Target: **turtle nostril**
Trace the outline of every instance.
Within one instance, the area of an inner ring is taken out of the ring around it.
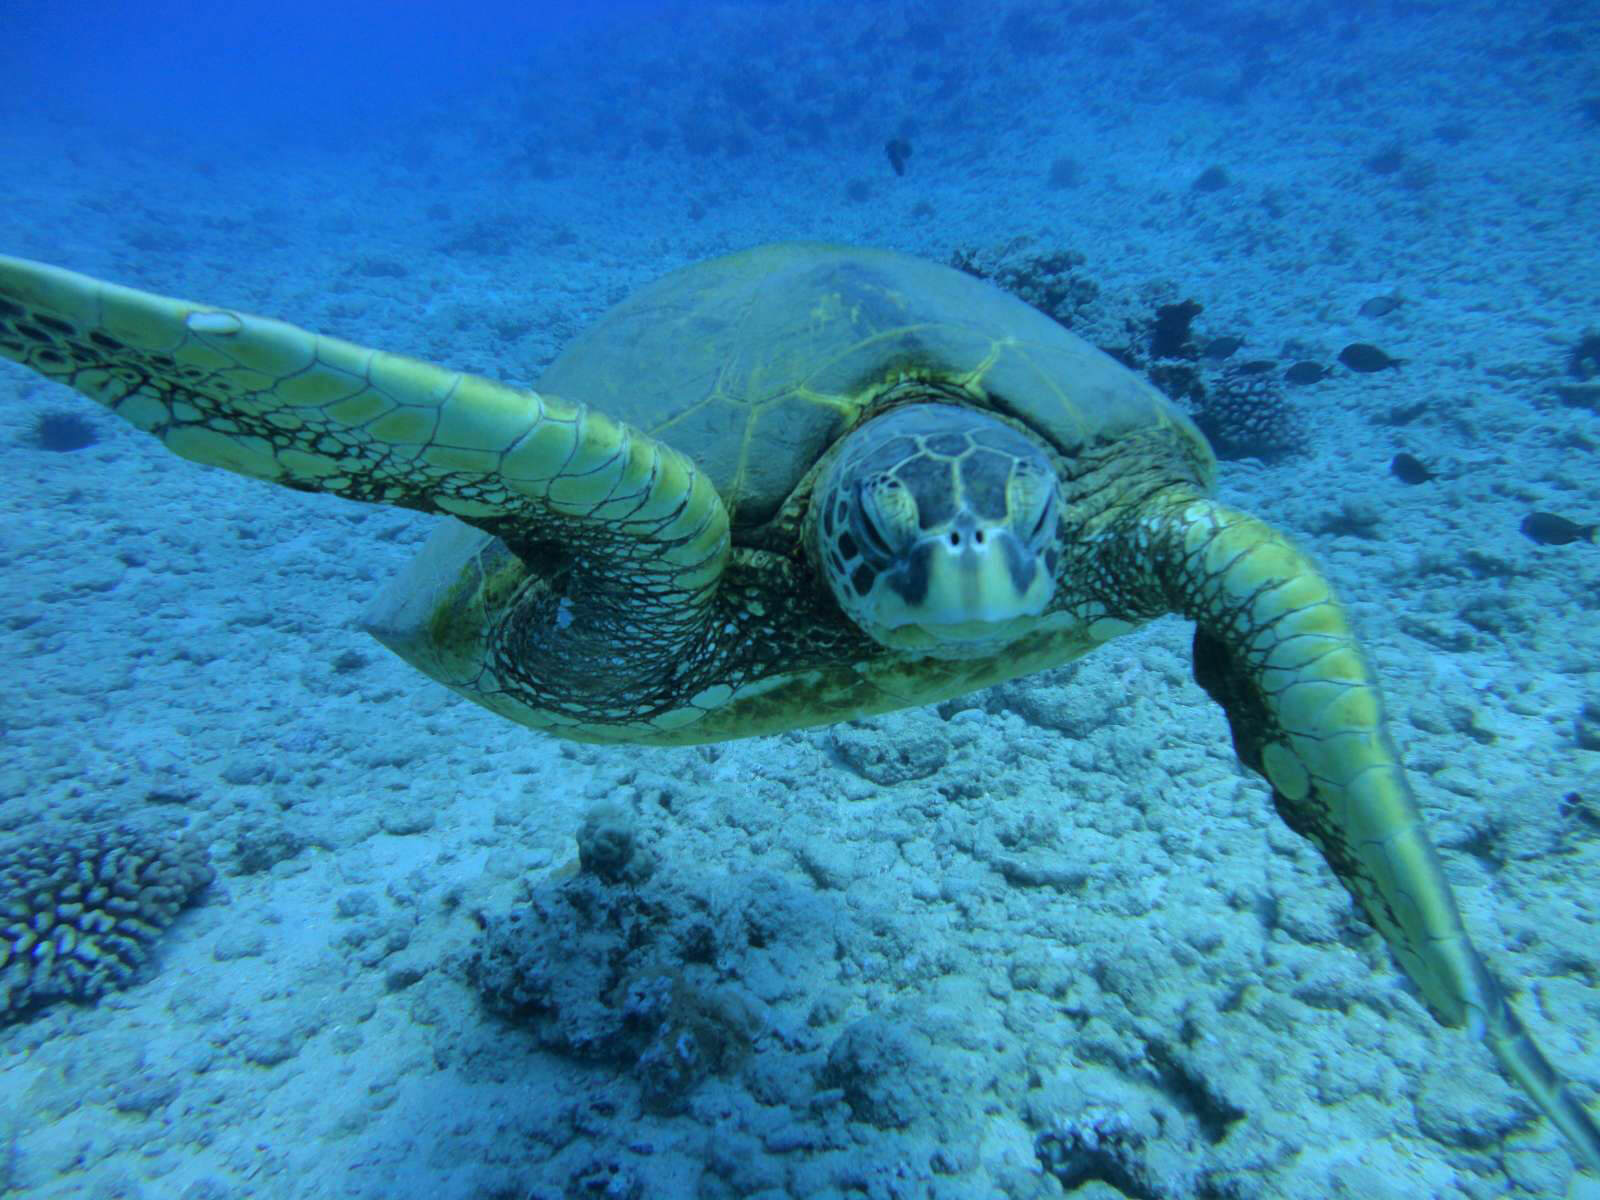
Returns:
[[[949,535],[949,542],[954,547],[959,547],[961,543],[961,536],[959,531],[951,531]]]
[[[983,530],[980,529],[974,532],[974,540],[976,544],[981,545],[985,542],[985,535]]]

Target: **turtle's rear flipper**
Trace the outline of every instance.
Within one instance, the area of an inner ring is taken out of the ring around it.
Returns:
[[[727,516],[715,489],[690,461],[670,448],[585,406],[315,334],[278,321],[129,289],[43,264],[0,256],[0,353],[99,402],[185,458],[298,489],[452,515],[516,544],[538,541],[593,542],[596,563],[680,613],[704,606],[728,553]]]
[[[1157,570],[1169,603],[1197,622],[1195,666],[1198,681],[1226,710],[1239,758],[1268,779],[1282,819],[1313,842],[1377,928],[1440,1022],[1468,1028],[1488,1043],[1501,1065],[1563,1132],[1580,1162],[1600,1172],[1600,1130],[1528,1035],[1470,941],[1387,730],[1376,683],[1332,590],[1304,555],[1264,523],[1207,500],[1185,499],[1142,527],[1147,536],[1155,527]]]

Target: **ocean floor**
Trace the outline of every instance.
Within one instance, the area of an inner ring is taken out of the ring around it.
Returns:
[[[67,1197],[693,1197],[1478,1198],[1560,1196],[1576,1185],[1568,1149],[1472,1038],[1433,1022],[1316,851],[1278,820],[1263,783],[1235,763],[1224,717],[1192,680],[1187,624],[1160,620],[1073,666],[940,705],[833,728],[676,751],[566,744],[495,719],[409,669],[357,629],[360,612],[419,548],[430,518],[274,488],[184,462],[82,398],[0,363],[0,832],[24,840],[50,820],[139,823],[207,846],[217,876],[163,935],[142,978],[92,1005],[54,1004],[0,1025],[0,1196]],[[1292,454],[1224,462],[1219,495],[1292,533],[1341,589],[1385,686],[1395,734],[1471,931],[1535,1036],[1594,1110],[1600,1072],[1600,546],[1537,544],[1518,529],[1532,511],[1600,521],[1600,416],[1574,351],[1600,324],[1600,79],[1589,56],[1600,26],[1582,6],[1374,4],[1334,20],[1313,6],[1211,12],[1022,4],[1003,20],[979,4],[702,7],[593,33],[401,129],[193,147],[178,128],[114,137],[84,116],[0,123],[0,249],[531,385],[565,341],[634,287],[684,263],[764,241],[812,238],[1014,263],[1070,250],[1093,285],[1081,331],[1114,339],[1162,303],[1197,300],[1196,338],[1242,337],[1238,358],[1331,363],[1346,343],[1374,343],[1406,365],[1284,389],[1298,431]],[[91,424],[93,444],[57,453],[38,444],[40,418],[64,410]],[[614,879],[579,870],[579,840],[621,855]],[[1389,472],[1403,451],[1437,473],[1414,487]],[[882,150],[897,135],[914,148],[901,176]]]

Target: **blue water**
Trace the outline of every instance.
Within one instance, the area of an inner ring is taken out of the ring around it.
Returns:
[[[20,0],[0,16],[8,85],[4,111],[16,119],[53,115],[84,118],[106,133],[161,125],[215,151],[262,137],[289,142],[314,130],[337,136],[394,128],[444,98],[472,104],[488,78],[524,63],[553,41],[579,30],[634,17],[652,7],[646,3],[483,5],[407,2],[387,4],[247,3],[212,9],[178,2],[57,4]]]
[[[1436,1025],[1323,862],[1234,760],[1225,719],[1192,680],[1189,625],[1163,619],[1069,667],[926,710],[698,750],[573,746],[495,719],[411,670],[360,632],[360,613],[419,550],[433,518],[276,488],[184,462],[88,401],[0,362],[0,870],[27,845],[80,854],[85,825],[124,822],[203,844],[218,875],[161,937],[142,977],[98,1001],[0,1013],[0,1195],[197,1197],[1546,1197],[1579,1187],[1567,1147],[1468,1035]],[[1394,732],[1470,931],[1535,1035],[1592,1109],[1600,1079],[1600,620],[1600,548],[1536,543],[1519,530],[1530,512],[1600,521],[1600,364],[1581,349],[1600,324],[1600,14],[1587,4],[816,3],[63,5],[13,0],[0,9],[0,252],[240,309],[524,386],[606,308],[673,268],[764,242],[813,238],[978,264],[1104,347],[1144,361],[1160,306],[1200,305],[1170,387],[1244,388],[1237,363],[1271,360],[1281,442],[1229,455],[1218,494],[1289,532],[1337,584],[1384,685]],[[597,885],[578,859],[601,830],[637,845],[635,873]],[[53,451],[39,437],[47,415],[75,415],[90,444]],[[1406,365],[1367,374],[1338,364],[1347,345],[1373,345]],[[1412,486],[1390,472],[1402,451],[1436,476]],[[1330,368],[1315,385],[1280,382],[1297,361]]]

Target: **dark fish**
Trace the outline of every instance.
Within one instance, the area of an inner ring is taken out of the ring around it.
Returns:
[[[1208,342],[1202,350],[1202,358],[1213,361],[1221,361],[1226,359],[1234,353],[1244,344],[1243,339],[1231,336],[1226,336],[1214,339]]]
[[[1353,343],[1343,348],[1338,357],[1340,362],[1354,371],[1365,373],[1372,373],[1386,369],[1400,367],[1406,360],[1394,358],[1375,346],[1364,343]]]
[[[1595,524],[1581,525],[1554,514],[1543,512],[1534,512],[1525,517],[1520,526],[1522,533],[1535,542],[1546,545],[1564,545],[1579,541],[1594,542],[1596,533],[1600,526]]]
[[[906,139],[896,137],[889,140],[885,145],[885,152],[891,165],[897,176],[904,176],[906,167],[906,162],[912,154],[912,147]]]
[[[1275,360],[1251,360],[1236,365],[1230,369],[1235,376],[1248,376],[1268,373],[1276,368],[1277,364]]]
[[[1359,309],[1360,315],[1373,318],[1382,317],[1395,310],[1405,301],[1397,295],[1390,294],[1374,297],[1364,302]]]
[[[1401,452],[1394,456],[1390,464],[1390,473],[1409,485],[1417,485],[1436,478],[1435,474],[1420,460],[1408,453]]]
[[[1286,382],[1297,385],[1309,385],[1320,381],[1327,376],[1328,370],[1321,364],[1310,361],[1302,361],[1294,364],[1284,372],[1284,378]]]

